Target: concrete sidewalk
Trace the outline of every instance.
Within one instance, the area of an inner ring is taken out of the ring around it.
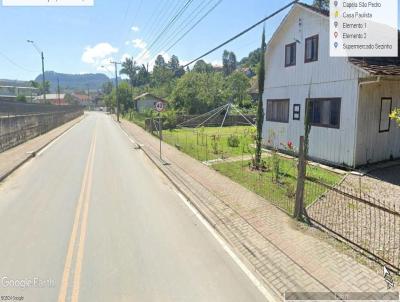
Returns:
[[[306,233],[311,230],[305,230],[284,213],[262,198],[201,163],[179,151],[175,148],[167,144],[163,144],[163,159],[170,164],[165,166],[158,158],[159,140],[136,125],[123,120],[120,124],[124,131],[136,141],[153,161],[203,215],[216,230],[231,244],[238,254],[277,295],[281,297],[287,291],[338,292],[359,292],[386,291],[386,284],[382,275],[360,264],[354,259],[340,252],[326,242],[315,236]]]
[[[81,116],[65,124],[46,133],[4,152],[0,153],[0,182],[2,181],[30,159],[34,157],[37,152],[38,152],[73,126],[84,118],[84,116]]]

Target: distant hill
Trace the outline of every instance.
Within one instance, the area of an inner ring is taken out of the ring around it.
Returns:
[[[57,73],[53,71],[46,71],[45,74],[45,79],[51,83],[51,87],[50,90],[55,93],[57,89],[57,79],[59,79],[60,85],[63,91],[87,90],[88,88],[92,91],[101,89],[102,85],[111,80],[106,75],[98,73],[99,74],[67,74]],[[41,83],[42,79],[42,75],[38,75],[35,81]]]
[[[10,80],[7,79],[0,79],[0,86],[7,86],[24,87],[30,87],[30,85],[29,81]]]

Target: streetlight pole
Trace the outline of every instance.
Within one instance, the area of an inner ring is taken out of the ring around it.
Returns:
[[[116,90],[116,94],[117,112],[117,122],[119,122],[120,108],[119,96],[118,81],[118,65],[121,65],[121,63],[114,61],[115,62],[111,62],[115,67],[115,76]]]
[[[43,93],[43,97],[45,104],[46,102],[46,96],[45,79],[45,75],[44,58],[44,52],[38,48],[34,41],[30,40],[27,40],[27,42],[32,44],[33,46],[38,52],[41,56],[42,68],[42,77]]]

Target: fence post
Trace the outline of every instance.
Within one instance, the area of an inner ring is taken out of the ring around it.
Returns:
[[[306,177],[306,162],[304,146],[304,136],[301,136],[300,139],[299,153],[298,164],[297,168],[298,168],[297,184],[296,193],[294,216],[297,220],[303,221],[304,199],[305,175]]]

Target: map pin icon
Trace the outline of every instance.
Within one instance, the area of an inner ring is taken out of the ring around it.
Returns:
[[[334,32],[335,39],[336,38],[338,37],[338,32]]]
[[[334,44],[335,49],[336,48],[338,47],[338,43],[336,41]]]
[[[338,25],[338,22],[336,21],[335,20],[334,25],[337,29]]]
[[[339,1],[334,1],[335,8],[336,6],[337,8],[338,2]]]

